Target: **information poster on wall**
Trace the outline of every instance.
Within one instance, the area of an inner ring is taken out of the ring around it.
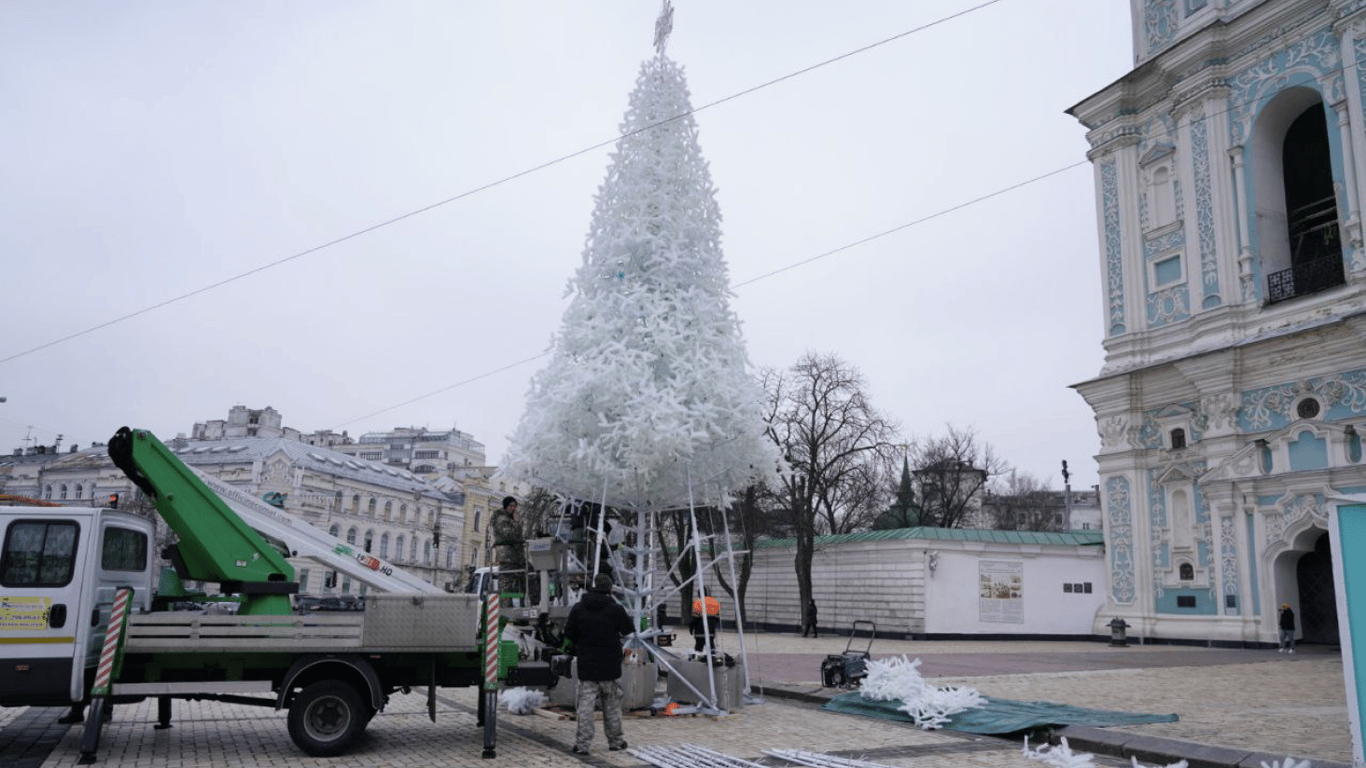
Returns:
[[[1008,623],[1024,623],[1022,594],[1023,580],[1023,561],[980,560],[979,565],[979,620],[983,622]]]

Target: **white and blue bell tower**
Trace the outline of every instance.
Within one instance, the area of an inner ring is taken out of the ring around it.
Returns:
[[[1131,636],[1235,645],[1275,643],[1278,605],[1293,605],[1304,642],[1339,642],[1329,518],[1340,505],[1366,500],[1362,437],[1366,430],[1366,262],[1361,213],[1366,164],[1366,0],[1132,0],[1134,70],[1069,110],[1087,129],[1096,186],[1105,363],[1098,376],[1075,387],[1093,409],[1101,442],[1099,464],[1109,577],[1106,606],[1094,621],[1098,635],[1114,617],[1128,621]]]

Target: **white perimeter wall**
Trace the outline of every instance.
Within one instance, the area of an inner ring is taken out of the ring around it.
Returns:
[[[846,634],[855,619],[873,620],[880,634],[891,636],[971,634],[1092,635],[1092,620],[1105,599],[1105,560],[1100,546],[1048,546],[929,540],[888,540],[846,543],[819,548],[813,559],[814,592],[821,631]],[[801,627],[793,549],[758,549],[746,594],[747,621],[772,629]],[[1003,608],[997,603],[983,604],[980,598],[982,562],[1006,564],[988,571],[1020,572],[1020,598]],[[1090,583],[1092,592],[1064,592],[1063,584],[1081,584]],[[731,607],[726,604],[725,619],[733,619]],[[713,578],[707,590],[718,589]],[[1019,619],[995,622],[990,618]]]
[[[926,632],[930,634],[984,634],[1091,635],[1094,616],[1105,603],[1105,564],[1101,547],[1061,547],[1017,546],[953,542],[955,548],[937,547],[936,567],[926,582]],[[982,599],[983,575],[1017,573],[1020,577],[1019,597],[1004,600]],[[1065,591],[1064,585],[1083,586],[1089,582],[1091,592]]]

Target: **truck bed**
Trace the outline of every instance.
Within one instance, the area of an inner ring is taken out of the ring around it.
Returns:
[[[130,615],[125,647],[126,653],[211,652],[266,652],[299,653],[471,652],[480,650],[477,640],[480,604],[473,595],[406,595],[384,594],[367,596],[365,611],[356,612],[294,614],[286,616],[259,616],[216,615],[193,611],[169,611]]]

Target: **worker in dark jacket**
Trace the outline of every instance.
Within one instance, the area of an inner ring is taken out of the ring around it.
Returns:
[[[572,751],[576,754],[587,754],[594,735],[593,714],[595,704],[601,699],[605,733],[610,751],[627,749],[622,724],[619,681],[622,674],[623,638],[634,633],[634,627],[625,609],[612,598],[613,579],[601,572],[594,579],[593,586],[570,611],[564,634],[574,644],[578,679],[576,711],[577,725],[575,741]]]

